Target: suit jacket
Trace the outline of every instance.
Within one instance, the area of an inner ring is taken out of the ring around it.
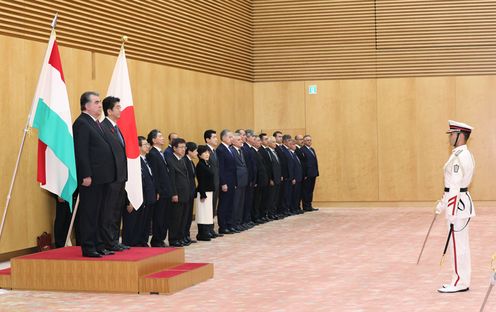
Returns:
[[[236,169],[237,186],[240,187],[247,187],[249,183],[249,173],[248,168],[246,162],[246,158],[244,157],[244,153],[242,149],[239,150],[239,154],[235,147],[231,146],[231,150],[235,157]]]
[[[305,155],[305,163],[304,161],[305,170],[304,168],[306,178],[307,177],[311,177],[311,178],[319,176],[318,163],[317,157],[314,149],[310,147],[305,146],[301,148],[302,153]]]
[[[163,152],[163,153],[165,157],[172,156],[173,154],[173,148],[169,145]]]
[[[172,195],[177,195],[180,203],[188,203],[192,198],[191,188],[190,183],[187,166],[186,160],[187,160],[186,156],[180,159],[178,159],[173,153],[172,157],[170,154],[167,158],[171,171],[171,178],[174,179]]]
[[[206,192],[211,192],[215,191],[214,174],[214,170],[212,165],[204,160],[200,159],[196,167],[196,175],[198,183],[198,191],[200,194],[200,198],[206,198]]]
[[[260,150],[264,148],[261,147],[257,152],[254,148],[257,164],[257,187],[264,187],[268,185],[269,183],[269,176],[266,167],[264,163],[263,157],[260,153]]]
[[[142,182],[143,196],[144,204],[148,206],[154,204],[157,200],[157,191],[155,186],[154,179],[150,172],[149,168],[146,163],[140,155],[141,167]]]
[[[216,151],[213,150],[207,145],[210,155],[209,162],[210,166],[211,166],[214,173],[214,183],[216,190],[219,188],[219,165]]]
[[[272,176],[272,180],[273,180],[275,184],[280,184],[282,175],[281,172],[281,166],[280,161],[277,157],[276,159],[273,154],[270,154],[271,158]],[[267,150],[268,155],[270,153],[272,152],[269,150]]]
[[[297,155],[302,165],[303,172],[303,176],[306,177],[306,169],[305,162],[306,164],[306,159],[305,155],[302,150],[302,147],[300,147],[296,146],[295,154]]]
[[[274,176],[273,176],[271,155],[269,155],[267,150],[265,147],[261,146],[258,151],[258,152],[262,157],[263,158],[264,170],[265,170],[269,180],[274,180]]]
[[[195,181],[196,173],[195,166],[192,160],[185,156],[185,161],[187,166],[189,181],[190,185],[190,189],[192,198],[196,198],[196,185]]]
[[[228,150],[228,148],[221,143],[216,150],[219,166],[219,186],[226,185],[230,188],[234,188],[237,184],[236,167],[236,162],[234,154]]]
[[[298,157],[295,152],[291,152],[290,150],[291,157],[292,156],[294,172],[294,179],[295,179],[297,183],[301,183],[303,180],[303,169],[301,161]]]
[[[120,140],[116,131],[116,130],[110,121],[106,117],[101,123],[102,127],[106,133],[109,143],[112,149],[116,166],[116,182],[123,182],[127,181],[128,174],[127,167],[127,157],[125,151],[125,143],[123,144]]]
[[[156,188],[161,197],[168,198],[172,196],[173,186],[172,188],[173,181],[170,176],[170,171],[168,165],[165,160],[162,153],[158,151],[155,147],[151,147],[150,151],[146,157],[153,174]]]
[[[287,158],[287,157],[284,152],[287,149],[282,145],[283,144],[279,145],[275,148],[276,153],[279,158],[281,166],[281,172],[284,179],[287,179],[289,175],[288,169]]]
[[[253,186],[253,185],[257,184],[256,183],[257,172],[255,155],[253,154],[256,152],[245,143],[242,148],[244,154],[249,175],[249,184]]]
[[[82,183],[83,178],[92,177],[92,183],[99,184],[104,184],[114,182],[116,178],[115,158],[102,127],[97,124],[87,113],[82,113],[75,121],[73,125],[73,130],[75,151],[76,165],[79,184]]]
[[[290,150],[283,145],[282,144],[281,148],[283,156],[287,171],[287,178],[288,180],[292,180],[295,179],[295,164],[293,160]]]

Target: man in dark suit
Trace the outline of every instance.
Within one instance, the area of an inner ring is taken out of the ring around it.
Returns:
[[[274,219],[279,219],[283,217],[278,214],[277,210],[279,199],[280,188],[282,180],[281,167],[279,158],[276,153],[275,148],[277,147],[276,142],[274,137],[268,137],[268,146],[267,151],[270,156],[272,170],[271,171],[271,179],[273,186],[273,197],[271,205],[272,209],[272,215]]]
[[[245,198],[246,188],[248,187],[249,179],[249,175],[246,160],[244,153],[242,149],[243,144],[240,133],[234,133],[232,141],[231,150],[235,157],[236,171],[237,186],[235,190],[234,197],[234,201],[232,217],[232,224],[234,229],[238,231],[243,231],[249,229],[242,225],[243,221],[244,208],[245,204]]]
[[[190,235],[190,230],[192,223],[194,203],[194,199],[196,198],[196,184],[195,179],[196,177],[195,166],[192,159],[196,159],[198,154],[197,147],[196,143],[192,142],[186,142],[186,153],[185,160],[187,165],[189,181],[190,185],[191,193],[191,198],[188,204],[188,208],[187,212],[185,228],[185,235],[184,240],[188,243],[197,243],[197,241],[192,239]]]
[[[255,225],[252,221],[251,213],[253,208],[253,201],[254,191],[257,180],[257,171],[256,152],[253,147],[255,136],[254,130],[248,129],[245,132],[246,140],[243,145],[242,149],[244,153],[247,166],[248,170],[248,174],[249,182],[245,194],[245,203],[243,215],[243,225],[247,228],[251,228]]]
[[[184,241],[185,233],[186,220],[188,208],[192,196],[190,183],[185,155],[186,149],[186,144],[185,140],[181,138],[177,138],[172,141],[172,145],[174,153],[166,158],[171,170],[171,178],[173,179],[172,204],[168,212],[169,228],[169,245],[175,247],[181,247],[190,245],[190,242]]]
[[[261,145],[258,151],[262,157],[264,161],[265,170],[269,180],[268,184],[264,187],[262,187],[262,203],[260,207],[261,217],[262,221],[266,222],[271,221],[276,218],[270,217],[270,213],[272,209],[273,198],[274,194],[274,186],[272,174],[272,164],[271,155],[267,152],[268,144],[268,137],[266,133],[259,134]]]
[[[292,139],[290,135],[285,134],[283,137],[283,144],[279,146],[281,153],[280,159],[283,159],[282,173],[284,177],[282,187],[284,195],[281,199],[283,201],[282,206],[283,210],[289,215],[293,215],[295,214],[291,209],[292,205],[291,199],[292,195],[291,193],[293,185],[296,183],[295,179],[294,164],[289,145]]]
[[[231,150],[230,147],[233,135],[229,130],[225,129],[221,133],[221,143],[216,150],[219,166],[219,176],[220,190],[218,210],[219,233],[224,234],[229,234],[238,233],[240,232],[233,228],[232,219],[232,215],[234,203],[234,193],[237,185],[236,168],[236,163],[234,154]]]
[[[263,156],[258,152],[262,149],[260,136],[255,136],[253,143],[253,149],[255,152],[255,158],[257,165],[257,179],[256,184],[254,190],[254,200],[252,212],[252,219],[255,224],[261,224],[267,222],[263,218],[263,204],[262,199],[265,191],[269,183],[269,177],[266,166],[265,167]]]
[[[219,194],[219,165],[217,156],[216,149],[218,145],[218,138],[215,130],[209,129],[204,132],[204,139],[209,151],[210,155],[209,162],[211,166],[214,173],[214,183],[215,189],[213,193],[213,216],[215,217],[217,214],[217,210]],[[209,230],[210,236],[213,238],[218,237],[222,237],[223,234],[215,232],[214,225],[212,224]]]
[[[303,142],[304,146],[300,149],[305,156],[304,169],[305,176],[302,187],[303,199],[303,211],[315,211],[319,209],[312,207],[313,195],[316,179],[319,175],[317,158],[315,150],[311,147],[312,143],[312,139],[310,135],[304,135]]]
[[[106,249],[112,251],[122,251],[130,248],[126,245],[119,243],[120,231],[122,212],[126,204],[126,199],[125,184],[127,180],[127,159],[125,151],[125,144],[124,139],[118,127],[117,122],[121,114],[121,110],[120,99],[112,96],[108,96],[103,101],[103,110],[106,117],[102,122],[102,127],[107,136],[110,145],[113,152],[116,168],[116,177],[115,181],[109,184],[105,199],[106,204],[105,208],[102,212],[102,219],[101,236]]]
[[[277,201],[278,204],[277,209],[279,216],[285,217],[290,215],[285,206],[285,193],[286,187],[285,187],[288,182],[288,169],[286,161],[286,157],[284,157],[284,153],[282,149],[282,137],[283,135],[281,131],[276,131],[272,134],[276,142],[276,146],[275,150],[278,157],[280,161],[281,169],[281,174],[283,178],[279,190],[279,197]]]
[[[173,181],[170,177],[169,168],[161,149],[164,144],[164,139],[162,134],[159,130],[154,129],[147,135],[147,140],[152,147],[146,157],[152,172],[156,189],[159,194],[159,198],[154,207],[152,219],[152,234],[151,247],[165,247],[164,241],[167,235],[168,228],[168,224],[166,220],[166,213],[172,204],[172,185]]]
[[[171,132],[173,133],[169,133],[168,138],[168,145],[166,149],[164,151],[164,155],[165,157],[170,156],[173,154],[172,142],[173,140],[178,138],[179,137],[177,133]]]
[[[153,208],[158,198],[158,194],[156,190],[151,169],[148,164],[146,157],[150,150],[150,146],[145,137],[139,135],[138,140],[140,151],[141,171],[143,195],[143,203],[137,211],[129,204],[123,214],[123,220],[122,239],[123,243],[129,246],[149,247],[148,243],[149,237],[149,230],[151,223],[151,217],[153,212]]]
[[[303,179],[303,169],[302,164],[299,158],[296,154],[296,145],[295,140],[289,139],[289,148],[290,154],[292,158],[294,171],[294,179],[295,183],[292,185],[291,198],[291,211],[296,214],[302,214],[303,212],[300,207],[301,195],[301,187]]]
[[[78,177],[80,199],[78,215],[80,228],[82,253],[84,257],[100,257],[106,254],[113,253],[105,249],[100,236],[99,230],[101,226],[101,214],[105,205],[105,197],[109,184],[115,181],[116,177],[115,159],[111,147],[108,142],[103,128],[98,119],[102,112],[102,105],[99,98],[99,94],[95,92],[86,92],[81,95],[80,104],[82,113],[75,121],[73,125],[76,165]]]

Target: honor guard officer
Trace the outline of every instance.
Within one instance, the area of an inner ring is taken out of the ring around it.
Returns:
[[[474,171],[475,164],[474,159],[467,147],[466,143],[473,129],[470,125],[450,120],[448,132],[450,143],[453,147],[453,151],[444,167],[444,194],[441,200],[436,207],[436,213],[438,214],[444,211],[450,226],[450,231],[449,238],[452,252],[453,272],[451,284],[444,284],[438,291],[442,293],[449,293],[460,292],[469,290],[471,275],[471,262],[469,240],[469,224],[471,217],[475,216],[474,204],[468,190]]]

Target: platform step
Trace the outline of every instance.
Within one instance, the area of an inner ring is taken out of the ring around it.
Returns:
[[[176,292],[204,281],[213,278],[213,264],[209,263],[184,263],[179,265],[140,277],[139,286],[140,293],[145,293],[168,294]]]
[[[3,289],[10,289],[12,288],[11,275],[11,268],[8,268],[0,270],[0,288]]]

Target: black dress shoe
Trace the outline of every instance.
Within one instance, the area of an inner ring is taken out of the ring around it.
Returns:
[[[177,241],[175,242],[173,242],[169,244],[169,246],[174,247],[183,247],[183,243],[182,245],[181,242]]]
[[[241,232],[236,229],[237,228],[232,227],[227,230],[231,231],[233,233],[239,233]]]
[[[120,252],[124,250],[125,249],[121,248],[119,245],[116,245],[112,246],[106,247],[106,250],[117,252]]]
[[[184,239],[180,241],[179,241],[183,246],[187,246],[191,245],[191,241],[189,241]]]
[[[98,251],[96,252],[102,256],[112,255],[115,254],[114,252],[106,249],[100,249],[102,250],[96,250]]]
[[[131,247],[123,244],[118,244],[119,247],[125,250],[131,249]]]
[[[235,234],[229,229],[219,229],[219,234]]]
[[[297,214],[303,214],[304,212],[303,211],[299,209],[298,211],[297,209]]]
[[[307,212],[318,211],[319,209],[311,207],[312,208],[308,208],[302,209]]]
[[[102,256],[101,254],[95,251],[91,251],[85,252],[83,250],[82,256],[84,257],[97,258],[101,258]]]
[[[166,244],[163,242],[158,243],[152,242],[151,243],[151,247],[158,247],[162,248],[166,247]]]
[[[211,237],[203,235],[197,235],[196,238],[199,241],[211,241]]]

